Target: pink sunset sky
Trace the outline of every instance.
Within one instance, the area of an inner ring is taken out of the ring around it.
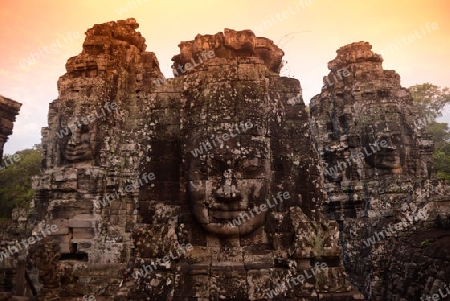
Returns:
[[[384,56],[383,68],[396,70],[401,76],[403,87],[429,82],[441,86],[450,86],[450,0],[401,0],[397,1],[383,0],[277,0],[221,1],[189,0],[86,0],[72,1],[50,0],[2,0],[0,11],[0,58],[0,94],[23,104],[12,134],[5,146],[5,155],[41,142],[41,128],[47,125],[48,104],[58,97],[56,84],[59,77],[64,74],[67,59],[81,52],[85,31],[97,23],[135,18],[140,25],[139,30],[146,39],[147,51],[155,52],[165,77],[173,77],[170,69],[172,56],[179,53],[178,45],[180,41],[192,40],[198,34],[214,34],[227,28],[238,30],[251,29],[259,36],[270,38],[284,50],[287,63],[280,74],[299,79],[303,88],[303,96],[306,103],[321,90],[323,76],[328,75],[327,62],[335,58],[337,48],[353,42],[368,41],[373,47],[373,51]],[[445,112],[444,121],[450,123],[450,112]]]

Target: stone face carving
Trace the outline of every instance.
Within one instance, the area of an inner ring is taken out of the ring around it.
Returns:
[[[82,123],[80,127],[76,125],[78,120],[73,118],[66,120],[67,116],[67,111],[63,110],[61,116],[59,131],[59,133],[63,132],[68,129],[68,126],[72,126],[72,129],[68,135],[64,135],[60,140],[59,148],[61,153],[60,154],[62,164],[70,164],[82,162],[89,162],[93,165],[100,165],[99,151],[102,143],[99,129],[100,125],[96,123],[90,124],[86,122],[88,124]],[[83,116],[91,114],[88,110]],[[68,116],[73,116],[73,114],[68,114]]]
[[[406,89],[401,87],[399,75],[393,71],[383,70],[381,65],[382,59],[379,55],[372,53],[369,43],[360,42],[342,47],[337,51],[337,58],[329,63],[330,73],[324,80],[325,85],[321,94],[314,97],[311,102],[312,129],[315,135],[319,153],[324,163],[324,173],[328,193],[331,198],[327,205],[332,206],[337,218],[391,214],[380,208],[363,204],[367,196],[379,197],[379,188],[388,187],[394,174],[399,176],[406,184],[411,176],[429,178],[434,174],[431,168],[433,144],[431,136],[424,129],[414,126],[414,121],[417,115],[412,106],[412,97]],[[409,187],[403,192],[405,196],[413,188]],[[350,189],[358,189],[358,194],[350,193]],[[356,183],[366,183],[366,189]],[[354,195],[361,195],[356,200]],[[379,144],[384,141],[384,147]],[[358,158],[359,153],[363,154]]]
[[[214,131],[215,137],[221,137],[225,134],[230,136],[230,140],[214,147],[206,153],[198,157],[190,156],[186,157],[188,164],[188,177],[189,185],[187,185],[189,199],[195,218],[208,232],[221,236],[236,236],[248,234],[264,224],[266,212],[259,214],[254,213],[255,217],[251,217],[247,211],[259,208],[269,197],[269,186],[271,179],[269,152],[270,148],[270,140],[263,136],[240,135],[233,124],[223,120],[222,126],[230,128],[226,131]],[[208,136],[201,137],[188,133],[187,141],[192,141],[190,147],[197,148],[202,141],[207,141]],[[241,145],[252,145],[255,140],[267,143],[258,150],[252,149],[242,154]],[[242,223],[233,228],[229,224],[238,218]],[[245,125],[242,121],[241,125],[245,129]]]
[[[12,134],[13,127],[13,123],[14,123],[18,114],[22,104],[19,103],[11,99],[4,97],[0,95],[0,158],[3,158],[3,148],[8,138],[8,136]]]

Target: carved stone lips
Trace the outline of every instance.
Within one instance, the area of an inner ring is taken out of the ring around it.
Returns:
[[[90,150],[89,148],[71,147],[67,147],[65,151],[65,156],[68,158],[77,157],[85,155],[88,152],[90,152]]]
[[[210,205],[209,208],[209,209],[213,210],[222,211],[243,211],[248,210],[248,202],[238,201],[239,202],[234,202],[228,203],[218,202]]]
[[[244,210],[234,211],[226,211],[218,210],[214,210],[211,212],[211,216],[215,218],[222,219],[229,219],[229,220],[238,218],[243,212],[245,212]]]
[[[230,203],[239,202],[243,199],[242,198],[240,194],[240,193],[235,196],[230,196],[232,197],[221,195],[217,195],[215,196],[215,200],[221,203]]]

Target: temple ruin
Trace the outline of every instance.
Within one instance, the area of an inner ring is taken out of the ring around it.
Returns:
[[[440,284],[450,281],[450,273],[436,271],[438,265],[446,266],[449,256],[438,246],[444,246],[450,224],[446,194],[449,188],[435,178],[432,159],[433,143],[430,135],[424,128],[413,125],[417,116],[408,90],[401,87],[399,74],[382,69],[382,57],[374,53],[368,43],[360,42],[339,48],[336,59],[329,63],[330,74],[325,78],[322,92],[312,99],[309,115],[302,97],[302,89],[299,80],[279,76],[284,52],[269,39],[257,36],[250,30],[237,31],[230,29],[211,35],[197,35],[194,40],[180,42],[180,53],[172,58],[175,78],[165,79],[154,53],[146,51],[145,39],[135,30],[140,26],[133,19],[95,25],[87,31],[82,52],[67,61],[65,74],[58,81],[58,98],[49,105],[48,124],[42,131],[43,165],[41,175],[34,179],[35,198],[29,213],[30,235],[39,235],[47,226],[57,228],[20,255],[21,263],[27,262],[28,296],[36,296],[38,300],[75,300],[84,296],[95,296],[96,300],[332,300],[415,300],[438,289]],[[368,246],[364,242],[390,224],[410,220],[412,227]],[[436,250],[421,248],[428,234],[436,240]],[[405,250],[414,254],[414,259],[401,253]],[[13,266],[19,263],[18,258],[7,261]]]

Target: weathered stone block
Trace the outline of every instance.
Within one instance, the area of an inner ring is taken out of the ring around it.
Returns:
[[[73,238],[74,240],[81,239],[90,239],[95,237],[94,229],[92,228],[74,228],[73,231]]]

